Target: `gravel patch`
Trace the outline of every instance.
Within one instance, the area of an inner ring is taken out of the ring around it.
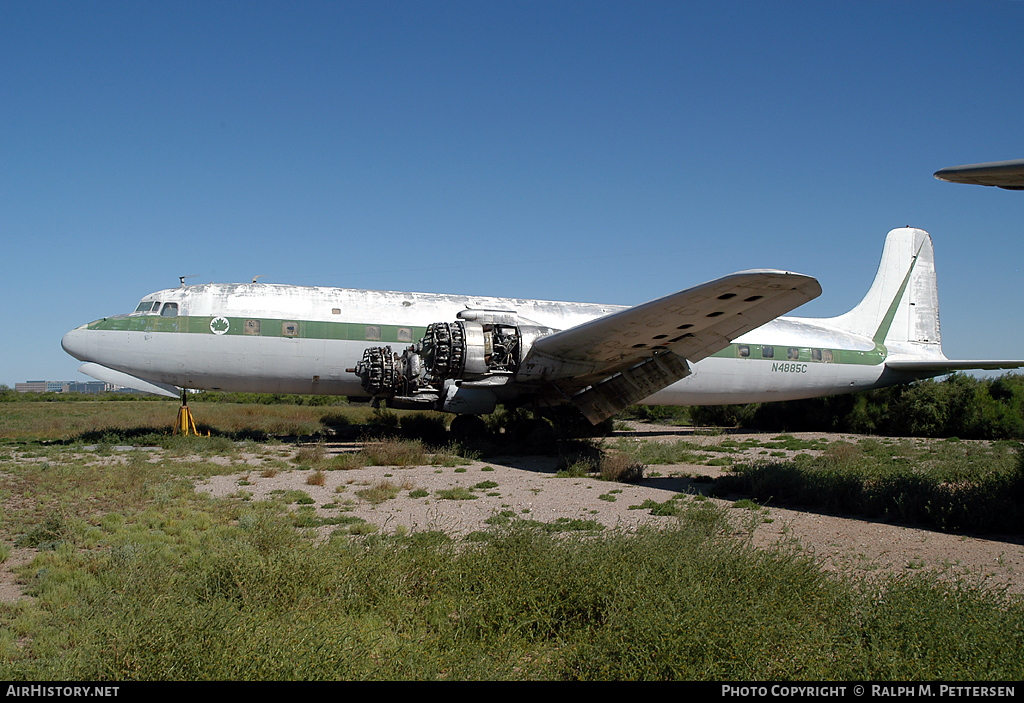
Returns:
[[[710,479],[721,475],[722,468],[705,464],[650,465],[639,483],[629,484],[558,475],[556,458],[537,456],[498,456],[457,466],[371,467],[321,472],[322,485],[310,484],[314,469],[291,468],[287,461],[298,449],[276,445],[259,448],[258,454],[207,459],[236,467],[238,471],[199,482],[195,490],[217,497],[238,496],[255,501],[277,498],[290,491],[305,494],[304,503],[290,503],[292,510],[308,504],[321,518],[355,517],[383,532],[441,530],[456,537],[491,528],[494,523],[523,518],[544,523],[595,524],[621,530],[672,525],[676,517],[651,515],[650,505],[681,497],[690,500],[706,500],[731,509],[735,535],[750,539],[755,546],[792,548],[813,556],[824,569],[861,576],[935,571],[946,577],[966,577],[1024,595],[1024,540],[1019,536],[983,535],[955,535],[894,523],[771,506],[739,510],[741,496],[705,497]],[[687,428],[635,424],[615,434],[627,441],[687,442],[711,449],[730,439],[733,446],[758,438],[763,446],[733,449],[726,455],[740,461],[765,457],[764,441],[774,436],[766,433],[703,433]],[[15,568],[31,560],[36,550],[16,549],[0,566],[0,602],[12,602],[24,597],[13,573]],[[815,433],[791,433],[796,440],[859,441],[857,436]],[[330,443],[323,447],[328,454],[358,451],[358,443]],[[381,500],[372,491],[387,484],[393,497]],[[316,529],[326,536],[339,527],[327,525]]]
[[[306,483],[312,470],[289,470],[264,479],[256,470],[210,478],[196,488],[217,497],[245,492],[253,501],[269,498],[277,491],[301,490],[309,495],[321,516],[352,515],[373,524],[380,530],[441,530],[456,536],[490,528],[488,521],[496,516],[512,516],[544,522],[591,520],[613,530],[672,524],[676,518],[651,515],[651,510],[639,507],[649,500],[659,504],[681,495],[701,496],[709,485],[700,478],[722,475],[720,467],[690,464],[648,466],[645,479],[637,484],[612,483],[594,478],[565,478],[556,475],[556,459],[548,457],[499,456],[457,467],[374,467],[324,472],[322,487]],[[877,521],[768,506],[756,511],[735,510],[736,533],[749,536],[758,547],[782,546],[812,554],[825,569],[862,575],[932,570],[948,576],[973,577],[1014,593],[1024,593],[1024,540],[1016,536],[974,536],[956,535]],[[639,425],[637,431],[616,433],[623,437],[666,442],[682,439],[707,445],[772,436],[752,433],[698,434],[693,429]],[[356,493],[385,482],[399,487],[396,497],[374,503]],[[857,441],[857,436],[816,433],[791,433],[794,438]],[[706,499],[731,508],[742,496]],[[764,449],[758,448],[735,454],[739,460],[759,457]],[[442,497],[454,488],[473,498],[455,499]],[[329,452],[353,451],[352,445],[327,446]]]

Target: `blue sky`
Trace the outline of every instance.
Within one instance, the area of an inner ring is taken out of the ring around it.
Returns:
[[[6,265],[0,283],[0,382],[85,379],[59,345],[63,332],[93,319],[134,309],[139,297],[195,274],[191,282],[261,281],[636,304],[736,270],[770,266],[817,276],[825,292],[798,314],[836,315],[855,305],[870,284],[887,230],[908,224],[929,230],[935,241],[945,354],[954,358],[1024,358],[1022,259],[1024,251],[1024,193],[938,182],[931,174],[944,166],[1024,157],[1024,3],[1018,2],[282,2],[12,2],[0,4],[0,248]]]

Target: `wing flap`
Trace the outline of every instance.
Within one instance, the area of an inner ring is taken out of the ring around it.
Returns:
[[[654,356],[633,367],[624,370],[576,394],[570,399],[593,424],[597,424],[628,406],[638,402],[690,374],[690,369],[685,359],[669,351]]]

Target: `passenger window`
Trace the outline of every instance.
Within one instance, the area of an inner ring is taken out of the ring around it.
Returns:
[[[260,320],[249,319],[245,321],[243,328],[244,334],[254,336],[260,336]]]
[[[748,345],[738,345],[738,356],[741,358],[748,358],[750,354],[750,350]]]
[[[791,360],[795,360],[799,359],[799,348],[788,348],[787,353],[787,358]]]
[[[811,357],[813,361],[822,361],[822,350],[818,349],[811,349]]]
[[[381,328],[378,326],[367,326],[365,329],[365,336],[366,340],[378,341],[381,340]]]
[[[162,317],[176,317],[178,313],[178,305],[175,303],[166,303],[160,313]]]
[[[774,347],[770,346],[762,346],[762,358],[770,359],[774,357]]]
[[[829,363],[833,361],[833,352],[827,349],[822,351],[822,357],[823,361]]]
[[[290,321],[282,322],[282,336],[287,337],[297,337],[299,332],[299,326],[298,322]]]
[[[411,343],[413,341],[412,336],[412,330],[409,328],[404,328],[400,327],[397,331],[397,341],[402,342],[407,342]]]

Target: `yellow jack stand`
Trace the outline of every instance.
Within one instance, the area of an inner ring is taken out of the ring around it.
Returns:
[[[177,435],[180,427],[182,432],[186,436],[190,434],[199,435],[191,412],[187,405],[186,392],[183,388],[181,394],[181,403],[172,433]]]

